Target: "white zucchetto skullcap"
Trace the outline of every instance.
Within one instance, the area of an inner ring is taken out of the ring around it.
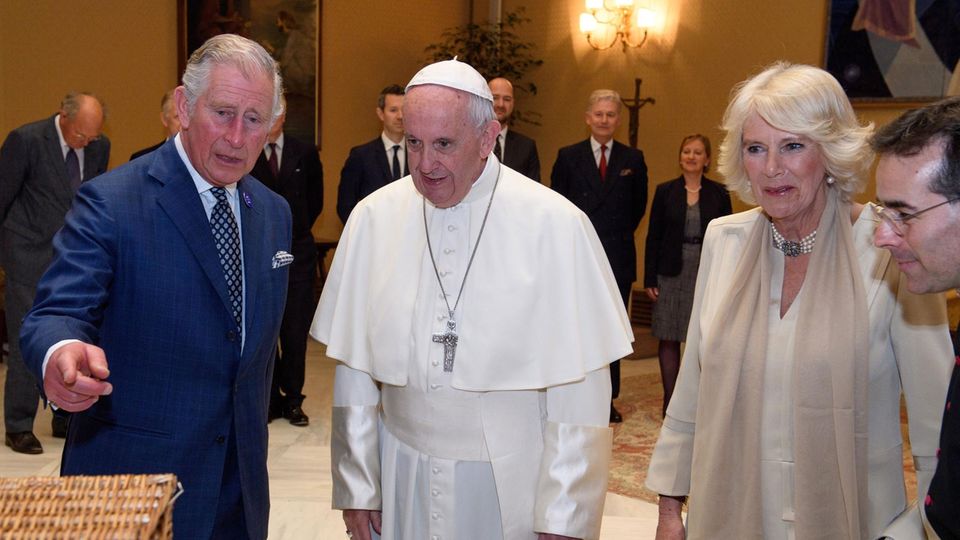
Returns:
[[[493,103],[493,96],[486,81],[481,74],[468,64],[455,59],[433,63],[421,69],[410,81],[406,87],[407,92],[413,87],[421,85],[437,85],[451,88],[474,94]]]

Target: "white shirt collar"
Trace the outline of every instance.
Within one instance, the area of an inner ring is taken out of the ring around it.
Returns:
[[[65,160],[66,156],[70,149],[69,145],[66,142],[61,129],[60,122],[61,115],[58,113],[54,118],[54,124],[58,136],[62,155]],[[83,158],[84,154],[82,148],[74,150],[77,156],[82,169]]]
[[[278,151],[282,154],[284,146],[284,134],[282,131],[275,142],[271,143],[268,140],[264,147],[265,150],[269,149],[270,144],[275,144]]]
[[[405,151],[405,138],[401,138],[401,141],[397,143],[391,140],[384,130],[381,134],[381,139],[384,145],[385,149],[388,153],[392,153],[392,148],[396,145],[400,145],[401,151]]]
[[[593,153],[599,155],[601,144],[591,134],[590,140],[591,146]],[[604,143],[606,147],[607,152],[612,150],[613,143],[613,139],[612,139],[606,143]]]
[[[204,179],[194,167],[186,153],[181,140],[181,133],[178,133],[174,139],[175,146],[180,157],[196,186],[198,193],[202,193],[211,189],[215,186]],[[224,187],[232,198],[237,188],[237,181]]]

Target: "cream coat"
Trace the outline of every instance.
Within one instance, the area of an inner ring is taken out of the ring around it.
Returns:
[[[887,251],[873,246],[873,232],[876,226],[875,214],[867,206],[854,225],[854,238],[868,305],[870,334],[869,441],[868,447],[869,531],[874,538],[906,507],[903,483],[902,444],[900,429],[900,392],[906,397],[911,447],[917,470],[919,493],[925,493],[936,464],[937,439],[952,358],[944,300],[940,295],[912,295],[901,285],[899,271]],[[646,486],[660,494],[687,495],[690,488],[691,464],[694,451],[700,376],[700,359],[710,352],[702,350],[703,337],[716,327],[717,311],[751,230],[757,221],[760,210],[756,209],[714,220],[709,226],[705,239],[686,348],[680,374],[648,472]],[[691,539],[708,535],[708,531],[687,531]],[[690,500],[691,507],[710,502]],[[799,339],[815,339],[815,336],[798,336]]]

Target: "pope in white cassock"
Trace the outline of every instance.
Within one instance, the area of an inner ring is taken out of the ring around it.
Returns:
[[[491,153],[499,130],[486,80],[469,65],[452,59],[425,67],[408,84],[403,107],[410,175],[386,186],[360,202],[346,223],[310,334],[327,345],[327,356],[339,360],[335,375],[332,432],[333,506],[343,510],[348,537],[417,540],[598,538],[606,489],[612,435],[608,425],[610,394],[609,363],[631,352],[632,332],[610,268],[589,218],[561,196],[501,164]]]

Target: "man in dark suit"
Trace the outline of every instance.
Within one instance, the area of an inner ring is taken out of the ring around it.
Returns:
[[[565,196],[588,215],[597,232],[611,266],[625,306],[627,305],[632,284],[636,279],[636,251],[634,234],[645,212],[647,196],[647,169],[642,152],[613,140],[621,116],[622,102],[618,93],[612,90],[596,90],[591,94],[585,117],[592,136],[586,140],[560,149],[551,174],[552,188]],[[620,382],[619,360],[610,364],[613,399],[618,398]],[[623,419],[611,401],[610,422],[619,422]]]
[[[161,122],[168,135],[167,139],[151,146],[134,152],[130,157],[131,161],[141,156],[151,152],[163,145],[166,140],[173,137],[179,132],[180,126],[179,118],[173,98],[173,88],[164,94],[161,101],[161,112],[160,116]]]
[[[877,197],[885,207],[876,208],[881,219],[875,231],[875,245],[888,249],[899,264],[908,289],[914,293],[938,292],[960,288],[960,97],[953,97],[905,113],[875,134],[871,143],[879,158],[876,171]],[[960,540],[960,447],[960,355],[957,355],[944,408],[935,472],[926,495],[921,493],[927,525],[935,531],[931,538]],[[956,334],[954,340],[955,354],[960,354]]]
[[[251,174],[285,199],[290,206],[292,217],[292,253],[294,261],[290,268],[286,305],[279,337],[279,347],[274,368],[268,420],[283,417],[296,426],[308,426],[309,419],[302,409],[308,331],[316,305],[313,292],[317,269],[317,250],[311,227],[323,208],[323,173],[316,147],[283,133],[285,112],[275,123],[267,139],[267,143],[257,160]]]
[[[274,122],[282,110],[279,99],[282,86],[276,63],[260,45],[239,36],[224,34],[213,37],[192,54],[174,98],[182,121],[182,131],[158,150],[83,185],[61,231],[54,240],[55,258],[38,285],[36,303],[22,324],[21,341],[25,362],[42,383],[46,399],[57,406],[78,413],[71,418],[60,474],[175,473],[185,489],[173,513],[174,537],[194,539],[225,538],[265,539],[269,509],[266,417],[273,363],[286,295],[292,224],[288,203],[249,174]]]
[[[494,98],[494,110],[501,127],[494,149],[494,152],[502,163],[528,177],[540,183],[540,164],[536,144],[534,140],[509,128],[514,108],[514,94],[512,82],[504,78],[499,77],[490,80],[488,84]]]
[[[17,128],[9,134],[0,151],[0,256],[6,275],[5,312],[10,351],[4,392],[5,444],[17,453],[42,454],[42,445],[32,432],[39,396],[36,380],[24,364],[18,342],[21,321],[33,302],[37,283],[52,259],[52,238],[62,225],[80,183],[107,171],[110,143],[101,133],[104,116],[103,103],[94,95],[87,93],[70,93],[63,99],[59,112],[52,117]],[[66,416],[55,414],[53,435],[63,437],[66,429]]]
[[[358,202],[371,193],[393,181],[409,174],[406,159],[402,109],[404,89],[395,83],[383,89],[379,96],[376,112],[383,125],[383,130],[380,136],[369,142],[352,148],[342,170],[338,191],[337,212],[342,222],[346,223],[348,217]]]

